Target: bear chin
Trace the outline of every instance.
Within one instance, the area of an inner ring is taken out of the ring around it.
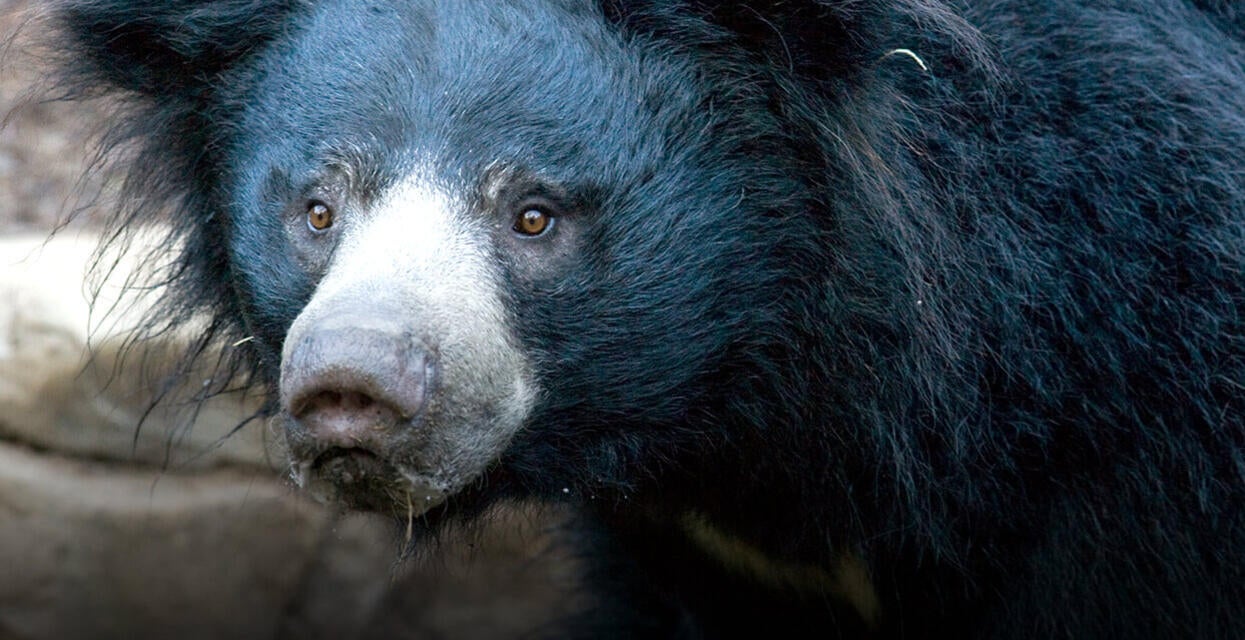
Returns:
[[[449,493],[448,488],[442,483],[384,458],[366,449],[334,447],[323,452],[314,458],[294,465],[293,473],[295,482],[317,501],[327,504],[336,504],[354,509],[399,515],[409,517],[421,516],[444,503]]]

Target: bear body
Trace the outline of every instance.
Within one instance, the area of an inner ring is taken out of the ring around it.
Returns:
[[[174,233],[168,322],[209,311],[212,334],[272,397],[269,409],[290,443],[292,476],[310,491],[427,527],[475,517],[500,499],[572,504],[596,605],[565,632],[590,637],[778,636],[1040,638],[1240,637],[1245,631],[1245,15],[1233,3],[1186,0],[964,0],[629,1],[66,0],[53,11],[66,49],[64,87],[120,95],[117,124],[106,139],[127,173],[123,228],[161,217]]]

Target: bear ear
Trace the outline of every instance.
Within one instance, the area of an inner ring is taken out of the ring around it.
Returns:
[[[66,0],[56,4],[53,13],[64,39],[71,66],[115,87],[148,95],[164,95],[193,90],[249,53],[260,48],[278,34],[289,14],[303,4],[303,0]]]

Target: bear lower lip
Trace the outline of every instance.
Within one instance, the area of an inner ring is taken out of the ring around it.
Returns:
[[[445,501],[446,491],[424,476],[403,470],[371,451],[359,448],[341,448],[335,447],[324,452],[311,461],[297,465],[295,479],[319,502],[343,504],[349,508],[387,513],[408,517],[419,516]]]

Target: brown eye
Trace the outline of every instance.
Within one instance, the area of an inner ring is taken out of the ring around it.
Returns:
[[[514,224],[513,229],[520,234],[527,236],[538,236],[545,232],[551,225],[553,221],[552,216],[538,209],[531,208],[524,211],[517,218]]]
[[[308,205],[307,212],[307,222],[309,227],[316,232],[323,232],[332,226],[334,221],[334,217],[332,209],[322,202],[313,202]]]

